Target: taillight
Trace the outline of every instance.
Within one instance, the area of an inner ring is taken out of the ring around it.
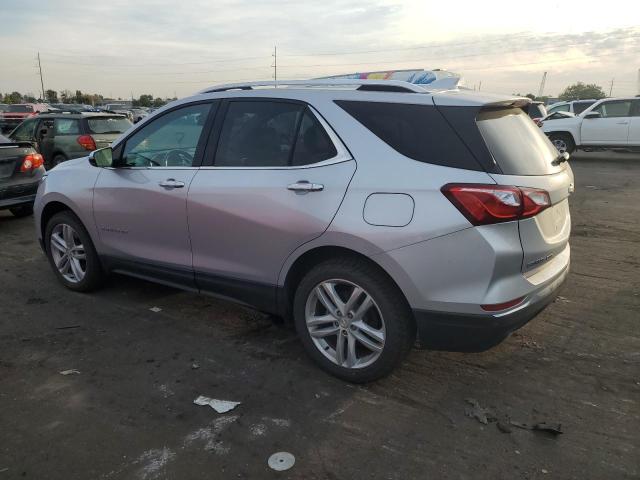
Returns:
[[[44,162],[43,158],[41,154],[36,153],[34,154],[30,154],[25,156],[20,167],[20,171],[24,173],[30,172],[42,166],[43,166]]]
[[[84,148],[89,151],[93,151],[96,150],[96,145],[95,141],[91,135],[82,135],[77,138],[77,143],[78,143]]]
[[[442,187],[441,191],[473,225],[485,225],[517,220],[530,217],[536,215],[551,205],[549,194],[545,190],[486,184],[449,184]]]
[[[520,190],[523,195],[523,210],[520,218],[528,218],[536,215],[551,205],[550,195],[545,190],[521,187]]]

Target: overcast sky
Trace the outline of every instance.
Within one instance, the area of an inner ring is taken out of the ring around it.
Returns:
[[[637,94],[640,63],[640,0],[509,0],[461,0],[453,1],[405,0],[328,0],[309,2],[297,0],[170,0],[0,0],[0,91],[40,92],[36,55],[40,51],[46,89],[70,89],[122,98],[148,93],[158,96],[185,96],[207,86],[222,82],[271,79],[273,45],[278,45],[278,78],[300,79],[317,76],[383,69],[442,68],[460,73],[469,87],[482,85],[482,90],[503,93],[537,93],[543,72],[548,72],[545,94],[555,95],[574,81],[600,84],[608,93],[613,78],[613,96]]]

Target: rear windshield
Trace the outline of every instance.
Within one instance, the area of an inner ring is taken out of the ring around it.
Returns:
[[[90,132],[96,134],[119,134],[125,132],[132,124],[129,120],[123,117],[99,117],[95,118],[89,118],[87,121]]]
[[[542,175],[555,173],[561,171],[564,167],[564,163],[553,167],[552,162],[557,158],[558,152],[538,126],[519,108],[482,110],[477,117],[477,124],[484,140],[496,162],[505,175]]]
[[[33,112],[33,107],[30,105],[9,105],[7,110],[8,112],[21,113]]]

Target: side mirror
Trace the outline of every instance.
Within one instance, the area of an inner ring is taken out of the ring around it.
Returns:
[[[97,167],[104,168],[113,166],[113,151],[111,147],[107,147],[91,152],[89,155],[89,160],[91,164]]]
[[[600,112],[591,111],[586,114],[585,115],[584,119],[589,119],[602,118],[602,116]]]

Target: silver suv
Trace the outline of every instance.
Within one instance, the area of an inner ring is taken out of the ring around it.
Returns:
[[[39,188],[35,206],[37,232],[55,274],[66,287],[80,292],[95,289],[107,272],[118,272],[185,289],[228,298],[292,320],[309,355],[326,371],[349,381],[367,382],[388,374],[417,342],[421,347],[458,351],[481,351],[494,346],[545,308],[568,273],[570,220],[568,198],[574,186],[570,166],[522,109],[526,99],[487,96],[463,91],[428,92],[424,87],[397,81],[328,80],[269,84],[238,84],[215,87],[165,106],[126,132],[109,148],[94,151],[89,157],[65,162],[49,173]]]

